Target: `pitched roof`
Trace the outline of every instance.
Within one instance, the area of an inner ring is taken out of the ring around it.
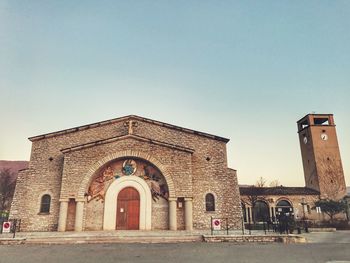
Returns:
[[[319,192],[315,190],[309,188],[303,187],[286,187],[282,186],[274,187],[264,187],[244,186],[240,186],[239,189],[240,191],[240,195],[247,195],[245,196],[252,195],[264,196],[267,195],[319,195]]]
[[[168,128],[176,130],[209,138],[216,140],[222,141],[226,143],[230,141],[228,140],[230,139],[222,137],[202,132],[170,124],[150,119],[142,117],[135,115],[130,115],[126,116],[103,121],[85,125],[49,133],[31,137],[27,138],[31,141],[34,141],[46,138],[62,135],[88,129],[102,126],[130,119],[137,120]]]

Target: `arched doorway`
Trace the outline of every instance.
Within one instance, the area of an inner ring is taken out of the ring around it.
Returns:
[[[146,182],[142,179],[136,176],[123,176],[123,177],[116,179],[109,187],[106,193],[104,205],[103,222],[103,230],[115,230],[118,224],[117,220],[118,210],[118,204],[119,194],[127,188],[131,188],[137,191],[139,195],[139,230],[151,230],[152,210],[152,198],[151,191]]]
[[[86,206],[86,217],[85,230],[100,230],[131,229],[150,230],[151,228],[158,229],[168,229],[169,219],[167,218],[169,211],[168,199],[169,197],[169,192],[166,179],[158,168],[153,164],[144,159],[124,157],[109,162],[101,166],[92,177],[86,196],[87,201]],[[122,200],[128,197],[120,197],[119,195],[126,187],[132,187],[138,192],[139,198],[139,226],[130,226],[126,219],[122,222],[117,223],[117,215],[121,219],[124,213],[128,212],[125,207],[121,207],[123,212],[117,207],[118,199]],[[164,215],[160,221],[159,218],[160,214]]]
[[[277,203],[276,208],[276,214],[277,216],[282,215],[290,216],[293,215],[293,208],[289,201],[285,200],[281,200]]]
[[[127,187],[119,192],[117,199],[117,204],[116,227],[117,230],[139,230],[140,206],[140,197],[139,193],[135,188],[131,187]]]

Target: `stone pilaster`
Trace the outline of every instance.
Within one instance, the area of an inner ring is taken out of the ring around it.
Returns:
[[[269,216],[272,221],[273,215],[273,207],[271,204],[269,207]]]
[[[188,231],[192,231],[193,229],[193,211],[192,198],[185,198],[185,229]]]
[[[78,232],[82,231],[83,227],[83,219],[84,205],[85,201],[78,200],[76,204],[76,209],[75,226],[75,231],[79,231]]]
[[[174,198],[169,198],[169,229],[172,230],[177,230],[177,222],[176,207],[177,203],[176,200],[178,199]]]
[[[68,210],[68,200],[60,200],[59,220],[58,223],[58,231],[62,232],[66,231],[67,214]]]
[[[252,213],[253,215],[252,208],[251,206],[248,206],[249,214],[248,222],[253,222],[253,218]]]

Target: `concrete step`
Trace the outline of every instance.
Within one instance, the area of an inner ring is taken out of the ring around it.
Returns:
[[[63,236],[64,237],[27,237],[25,241],[26,244],[78,244],[101,243],[172,243],[195,242],[203,242],[203,235],[197,235],[195,236],[109,236],[111,237],[105,236],[97,236],[93,237],[89,236],[67,237]]]

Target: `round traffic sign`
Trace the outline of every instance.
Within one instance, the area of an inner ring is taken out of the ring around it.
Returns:
[[[2,232],[5,233],[10,233],[11,229],[11,222],[7,221],[5,222],[3,222],[2,228],[3,226]]]

